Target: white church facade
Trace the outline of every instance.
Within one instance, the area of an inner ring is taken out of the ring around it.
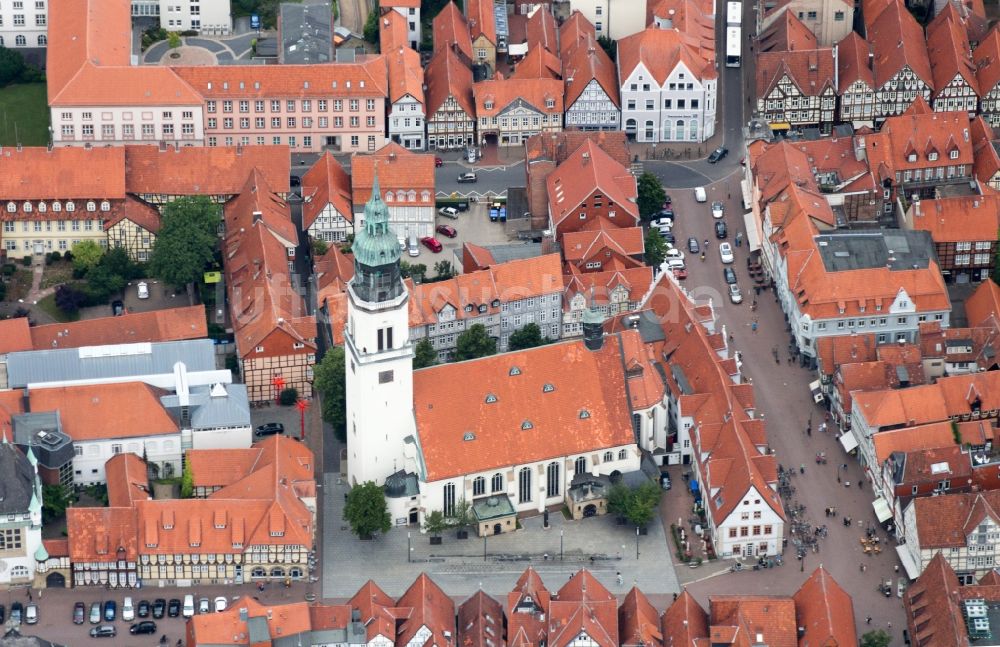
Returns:
[[[413,371],[413,344],[409,338],[408,297],[400,275],[398,241],[389,226],[387,206],[380,200],[376,176],[372,197],[365,207],[364,225],[354,241],[355,275],[348,287],[348,319],[344,335],[346,356],[347,475],[351,486],[370,481],[385,486],[390,512],[395,525],[420,524],[427,514],[438,509],[451,518],[462,501],[469,502],[480,533],[492,534],[514,529],[517,513],[542,511],[565,504],[583,516],[603,512],[608,484],[619,477],[640,471],[641,457],[626,383],[627,377],[620,336],[603,334],[603,316],[589,310],[583,324],[585,338]]]

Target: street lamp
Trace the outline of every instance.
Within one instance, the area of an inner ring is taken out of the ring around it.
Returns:
[[[638,526],[636,526],[636,558],[638,561],[639,557],[639,542],[640,530]]]
[[[411,561],[411,553],[412,549],[411,544],[411,534],[409,531],[407,534],[407,555],[408,563],[412,562]]]
[[[563,561],[564,551],[564,530],[560,529],[560,561]]]
[[[483,537],[484,542],[483,553],[483,561],[486,562],[487,560],[487,539],[488,535],[484,532]]]

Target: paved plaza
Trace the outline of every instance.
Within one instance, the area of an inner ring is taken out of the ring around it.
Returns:
[[[544,530],[542,516],[521,519],[522,529],[510,534],[480,538],[471,533],[469,539],[457,540],[454,529],[445,533],[442,545],[431,546],[428,536],[415,527],[393,528],[388,534],[373,541],[360,541],[352,533],[342,514],[347,485],[337,475],[327,473],[324,478],[325,504],[323,519],[323,598],[351,597],[367,580],[372,579],[391,596],[400,596],[421,572],[426,572],[451,596],[465,596],[482,589],[495,597],[508,593],[525,568],[532,566],[541,574],[547,586],[556,589],[580,568],[587,567],[614,594],[624,594],[634,583],[648,594],[670,594],[680,590],[662,526],[657,520],[650,524],[648,535],[639,536],[639,555],[636,559],[636,537],[634,527],[617,525],[614,517],[604,516],[577,521],[567,521],[560,512],[550,513],[550,529]],[[619,571],[624,582],[619,586],[615,580]],[[408,547],[412,556],[407,560]]]

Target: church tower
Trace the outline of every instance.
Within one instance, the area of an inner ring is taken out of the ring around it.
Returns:
[[[413,348],[409,340],[408,295],[401,277],[399,241],[389,227],[387,207],[381,198],[376,168],[371,196],[364,209],[364,222],[353,243],[355,274],[348,287],[348,319],[345,334],[346,412],[349,484],[354,485],[370,480],[382,486],[387,476],[405,467],[404,442],[407,437],[415,435],[412,376]]]

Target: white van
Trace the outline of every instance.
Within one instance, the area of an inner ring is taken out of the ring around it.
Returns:
[[[195,607],[193,595],[188,594],[185,595],[183,600],[182,615],[184,618],[188,618],[192,617],[195,613]]]
[[[123,621],[130,622],[135,619],[135,609],[133,605],[133,601],[131,597],[124,597],[121,616]]]
[[[411,257],[415,257],[419,256],[420,252],[418,244],[418,239],[416,234],[410,234],[408,241],[408,255]]]
[[[703,203],[707,201],[707,195],[704,187],[696,187],[694,191],[696,202]]]

